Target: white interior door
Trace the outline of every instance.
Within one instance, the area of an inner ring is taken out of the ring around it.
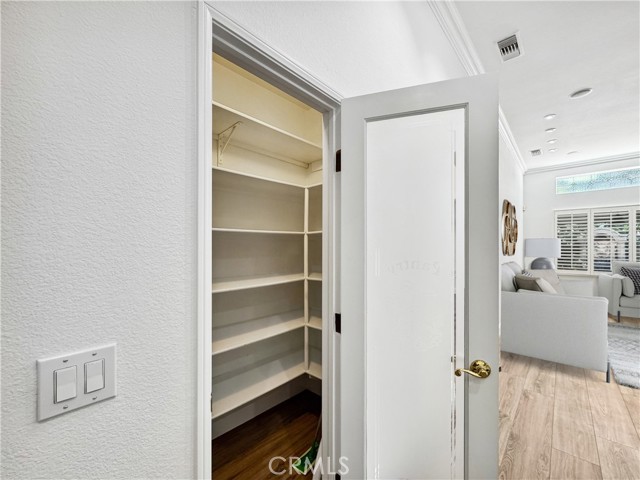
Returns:
[[[341,242],[341,455],[350,472],[342,477],[363,479],[497,478],[498,456],[498,121],[497,83],[495,76],[485,75],[347,99],[342,104]],[[454,370],[467,367],[475,359],[485,360],[495,370],[487,378],[455,377]]]

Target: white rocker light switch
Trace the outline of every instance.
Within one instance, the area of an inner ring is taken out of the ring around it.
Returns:
[[[59,403],[76,397],[77,393],[76,384],[76,366],[71,366],[71,367],[60,369],[54,371],[54,390],[55,394],[54,403]]]
[[[90,393],[104,388],[104,359],[93,361],[94,362],[85,363],[85,393]]]

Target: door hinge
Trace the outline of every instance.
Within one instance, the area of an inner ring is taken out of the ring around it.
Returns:
[[[338,150],[337,150],[335,158],[335,166],[336,172],[341,172],[341,149],[340,149]]]
[[[336,333],[341,333],[341,314],[339,313],[335,313],[335,329]]]

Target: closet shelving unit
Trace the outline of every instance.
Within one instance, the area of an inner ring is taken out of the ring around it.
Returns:
[[[322,184],[307,185],[306,177],[322,159],[321,145],[283,128],[214,100],[213,105],[214,161],[212,176],[213,201],[212,236],[212,293],[213,297],[212,366],[213,375],[212,417],[214,421],[256,400],[262,396],[304,375],[322,380]],[[292,165],[304,171],[298,175],[299,182],[284,180],[278,174],[278,165],[291,169]],[[270,164],[270,168],[248,168],[244,157]]]

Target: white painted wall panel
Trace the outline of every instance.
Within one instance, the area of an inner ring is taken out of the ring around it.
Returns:
[[[195,475],[196,362],[196,97],[196,12],[194,3],[108,2],[2,2],[2,454],[1,478],[188,478]],[[109,342],[118,344],[118,397],[41,423],[36,422],[36,359]]]
[[[442,479],[451,476],[456,432],[452,426],[457,392],[450,359],[454,354],[456,271],[464,278],[456,266],[456,255],[464,249],[463,232],[455,230],[465,224],[463,219],[456,225],[454,207],[457,183],[463,185],[464,173],[454,167],[455,135],[464,136],[464,109],[366,122],[366,305],[365,345],[366,363],[366,454],[368,478]],[[464,217],[464,207],[458,206],[458,218]],[[462,330],[464,321],[458,320],[457,328]],[[465,262],[458,258],[458,268]]]

